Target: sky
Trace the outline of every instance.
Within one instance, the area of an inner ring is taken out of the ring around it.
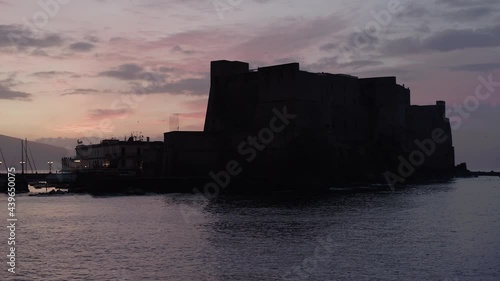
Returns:
[[[0,0],[0,134],[23,138],[51,140],[63,138],[121,138],[134,132],[160,140],[163,133],[170,130],[171,119],[178,117],[180,130],[202,130],[209,90],[209,61],[224,59],[250,62],[251,68],[298,61],[302,70],[317,72],[344,73],[361,77],[396,76],[399,83],[411,88],[411,104],[435,104],[435,100],[445,100],[452,123],[457,163],[467,162],[472,169],[500,170],[500,129],[500,60],[500,3],[496,0],[425,0],[419,1],[399,0],[308,0],[90,0],[86,1],[66,0]]]

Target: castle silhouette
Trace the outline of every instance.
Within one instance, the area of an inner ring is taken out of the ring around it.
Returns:
[[[360,78],[343,74],[315,73],[300,70],[298,62],[249,70],[249,63],[223,60],[211,62],[211,79],[210,94],[203,132],[169,132],[164,135],[163,175],[167,177],[210,177],[223,189],[230,183],[251,188],[278,189],[319,187],[337,183],[372,182],[386,181],[391,184],[403,182],[408,178],[423,175],[438,175],[449,174],[453,171],[455,163],[450,122],[445,116],[445,101],[437,101],[435,105],[418,106],[410,104],[410,89],[396,83],[396,77]]]

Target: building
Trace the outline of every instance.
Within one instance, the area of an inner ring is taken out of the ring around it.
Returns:
[[[428,157],[421,167],[421,169],[431,171],[443,171],[452,169],[455,164],[454,148],[452,142],[452,134],[449,120],[445,116],[446,106],[444,101],[437,101],[436,105],[418,106],[414,105],[410,107],[410,117],[408,121],[411,132],[411,139],[420,141],[432,139],[433,134],[436,132],[441,132],[444,136],[442,143],[433,143],[436,147],[435,150]],[[420,149],[414,144],[412,145],[413,149]],[[432,147],[428,148],[433,150]]]
[[[249,70],[249,63],[233,61],[213,61],[211,65],[211,85],[204,132],[165,132],[165,146],[164,175],[172,177],[214,177],[218,172],[228,170],[229,163],[238,164],[237,174],[231,178],[246,181],[261,182],[266,186],[282,187],[315,183],[326,185],[339,182],[370,181],[380,179],[385,170],[397,169],[400,157],[408,157],[416,147],[415,140],[431,138],[433,128],[441,128],[448,137],[446,142],[439,144],[435,152],[420,166],[421,170],[432,170],[436,172],[454,169],[454,154],[449,120],[444,117],[444,101],[430,106],[410,106],[410,89],[398,84],[395,77],[362,78],[341,74],[315,73],[300,70],[298,62]],[[289,120],[283,120],[283,115],[295,116]]]
[[[75,148],[76,152],[76,156],[71,158],[62,158],[63,171],[87,171],[98,172],[110,175],[128,175],[157,176],[161,176],[163,153],[163,142],[157,141],[150,142],[149,138],[145,141],[140,137],[131,136],[128,140],[121,141],[117,139],[109,139],[103,140],[98,144],[94,144],[86,145],[80,144]]]

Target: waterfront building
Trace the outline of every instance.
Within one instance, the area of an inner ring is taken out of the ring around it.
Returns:
[[[103,173],[111,175],[126,175],[159,176],[161,171],[163,152],[163,142],[157,141],[144,140],[139,137],[131,136],[128,140],[108,139],[103,140],[98,144],[89,144],[91,145],[78,144],[75,149],[76,157],[64,158],[62,160],[63,171],[81,171],[86,172],[90,171]]]

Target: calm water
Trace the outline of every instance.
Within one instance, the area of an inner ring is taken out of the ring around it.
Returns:
[[[17,255],[19,272],[16,276],[7,272],[6,257],[7,242],[4,238],[1,280],[287,280],[500,280],[500,178],[486,178],[460,179],[453,183],[414,187],[395,192],[334,195],[303,198],[280,196],[269,198],[221,198],[216,202],[206,203],[203,198],[187,195],[162,195],[96,198],[84,195],[76,195],[57,197],[20,197],[18,203]],[[2,207],[2,220],[6,226],[6,196],[0,195]],[[2,237],[9,237],[2,226]]]

